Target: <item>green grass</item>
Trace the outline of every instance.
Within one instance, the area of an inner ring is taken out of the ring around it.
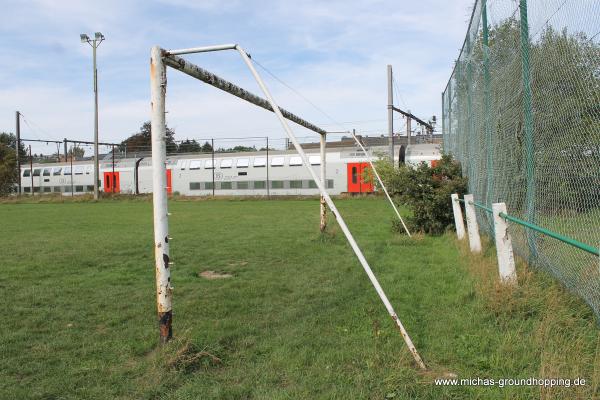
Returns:
[[[151,202],[108,200],[99,203],[85,202],[0,204],[0,238],[2,245],[0,292],[4,295],[5,311],[0,330],[0,398],[30,399],[289,399],[293,398],[354,399],[590,398],[598,395],[598,331],[593,314],[581,301],[565,292],[548,277],[519,267],[520,288],[510,291],[498,285],[493,248],[486,246],[484,255],[473,257],[451,236],[406,238],[390,231],[393,214],[383,199],[344,199],[336,202],[417,347],[431,371],[419,373],[399,334],[337,226],[332,222],[327,235],[318,234],[318,201],[313,200],[177,201],[170,202],[172,277],[174,289],[174,341],[163,348],[158,347],[154,283]],[[439,387],[432,380],[449,372],[464,378],[585,377],[586,387],[550,389],[514,387]],[[233,278],[217,280],[202,279],[197,273],[208,270],[232,274]]]

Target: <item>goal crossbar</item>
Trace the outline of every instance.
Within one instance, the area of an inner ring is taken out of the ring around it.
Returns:
[[[236,45],[235,47],[252,74],[266,98],[265,100],[247,91],[174,55],[169,55],[167,51],[157,46],[152,48],[150,69],[151,73],[152,143],[154,227],[157,300],[161,341],[167,341],[171,336],[172,300],[172,292],[169,267],[168,220],[166,182],[166,125],[165,116],[166,66],[171,66],[200,80],[275,113],[288,137],[294,146],[319,190],[323,199],[335,217],[347,240],[403,338],[415,361],[421,369],[427,369],[394,309],[387,297],[340,213],[326,190],[324,181],[317,176],[305,153],[288,124],[283,112],[275,102],[264,82],[254,67],[248,55],[241,47]],[[323,135],[327,132],[315,126]],[[259,104],[249,100],[249,98],[257,100]],[[262,105],[266,100],[267,105]]]
[[[265,99],[222,78],[217,75],[191,63],[180,57],[169,52],[165,52],[164,60],[165,64],[188,75],[200,80],[208,84],[244,100],[269,111],[274,112],[270,103]],[[282,115],[287,119],[312,131],[322,135],[326,134],[326,131],[292,113],[284,109],[280,108]]]

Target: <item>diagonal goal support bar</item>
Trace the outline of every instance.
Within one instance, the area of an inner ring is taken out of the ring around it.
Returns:
[[[388,299],[341,215],[325,188],[325,184],[313,169],[305,153],[288,124],[288,119],[321,134],[327,132],[278,107],[262,79],[254,67],[248,55],[241,47],[236,45],[235,48],[239,53],[265,95],[265,100],[225,80],[178,57],[174,56],[157,46],[152,48],[151,59],[152,130],[153,170],[153,198],[155,237],[155,248],[157,299],[161,340],[166,341],[171,336],[172,291],[170,280],[168,245],[168,220],[166,186],[166,134],[165,113],[166,69],[167,65],[229,93],[275,113],[285,131],[317,186],[324,200],[336,218],[337,222],[387,310],[401,334],[415,361],[421,369],[427,369],[403,325]],[[168,328],[161,324],[168,319]],[[162,333],[170,335],[165,337]]]

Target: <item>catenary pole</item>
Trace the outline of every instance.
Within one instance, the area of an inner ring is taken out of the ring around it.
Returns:
[[[15,151],[16,157],[17,172],[18,194],[19,196],[21,193],[21,176],[20,153],[20,146],[21,142],[20,137],[20,112],[16,110],[16,125],[15,129],[16,141],[16,147]]]
[[[33,167],[33,161],[32,154],[31,145],[29,145],[29,153],[30,167],[31,185],[31,193],[33,197],[34,195],[34,186]]]
[[[387,64],[387,78],[388,100],[388,131],[389,153],[389,157],[393,165],[394,163],[394,148],[393,125],[393,77],[392,66]]]

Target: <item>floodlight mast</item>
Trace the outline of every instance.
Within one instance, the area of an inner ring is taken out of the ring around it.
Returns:
[[[98,134],[98,96],[97,73],[96,51],[101,42],[105,40],[104,35],[100,32],[95,32],[93,41],[87,34],[80,34],[81,43],[89,43],[93,50],[93,79],[94,101],[94,199],[98,201],[99,195],[99,165]]]
[[[264,105],[265,100],[246,91],[180,58],[173,55],[157,46],[153,47],[151,53],[152,130],[153,196],[155,239],[155,255],[157,278],[157,298],[159,305],[159,322],[162,341],[167,341],[171,334],[171,295],[168,248],[168,221],[166,187],[166,152],[165,137],[166,133],[165,116],[166,65],[171,66],[227,92],[275,113],[285,131],[334,216],[358,259],[401,334],[414,359],[421,369],[426,369],[426,367],[392,306],[338,210],[326,190],[325,182],[321,180],[313,169],[304,151],[286,121],[289,117],[278,107],[247,54],[241,47],[236,45],[235,48],[239,53],[265,95],[268,106]],[[163,317],[168,312],[168,338],[163,330]],[[323,135],[327,132],[315,126],[313,130]],[[305,121],[287,112],[301,121]]]

